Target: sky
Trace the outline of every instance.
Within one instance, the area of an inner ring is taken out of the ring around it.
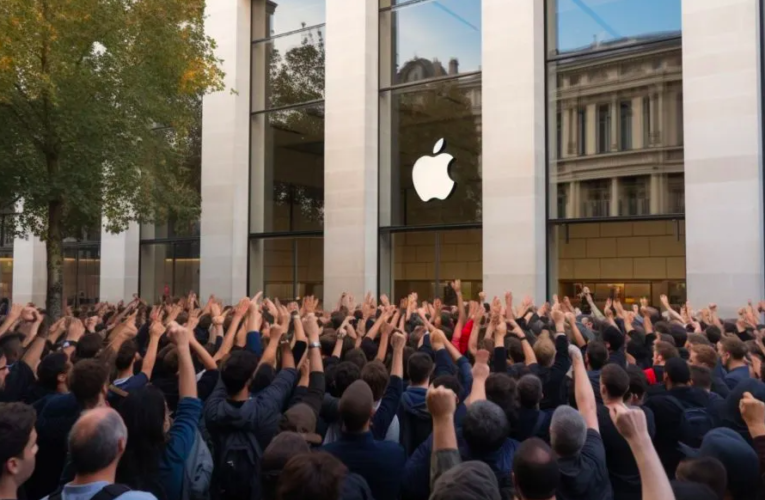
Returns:
[[[481,39],[481,0],[427,0],[395,9],[397,22],[399,66],[415,57],[431,59],[437,58],[447,67],[450,58],[459,58],[461,73],[480,69]],[[595,40],[602,42],[618,38],[680,30],[681,22],[680,0],[557,0],[557,47],[560,52],[589,46]],[[300,28],[303,21],[308,26],[323,23],[325,19],[325,5],[329,0],[274,0],[278,4],[274,20],[274,34],[289,32]],[[512,56],[511,46],[508,50],[508,57]]]

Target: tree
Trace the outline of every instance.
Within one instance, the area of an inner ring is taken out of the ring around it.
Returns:
[[[223,76],[213,52],[216,43],[203,33],[204,0],[0,0],[0,123],[4,125],[0,140],[0,199],[21,200],[24,208],[18,219],[18,232],[33,232],[45,241],[47,252],[47,310],[54,317],[61,315],[63,283],[63,238],[82,234],[82,229],[106,222],[108,231],[124,231],[130,221],[161,222],[170,217],[185,221],[199,216],[199,193],[188,170],[195,143],[193,129],[198,126],[199,102],[204,93],[223,89]]]

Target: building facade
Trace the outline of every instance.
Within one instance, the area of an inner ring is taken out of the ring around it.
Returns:
[[[664,293],[677,305],[689,299],[695,306],[716,302],[726,314],[765,294],[765,216],[763,210],[763,8],[761,0],[233,0],[208,3],[206,30],[216,40],[226,77],[226,90],[204,97],[201,172],[202,218],[193,228],[136,225],[124,234],[85,238],[68,244],[68,300],[121,300],[138,291],[149,300],[190,290],[231,301],[262,288],[268,296],[290,299],[312,294],[331,301],[345,290],[359,297],[368,291],[398,299],[410,292],[451,301],[449,282],[461,278],[465,295],[502,295],[506,289],[542,301],[556,293],[572,296],[588,286],[598,301],[617,297],[629,305],[645,295],[655,304]],[[0,292],[22,301],[38,299],[45,289],[39,277],[40,242],[30,238],[0,246]]]

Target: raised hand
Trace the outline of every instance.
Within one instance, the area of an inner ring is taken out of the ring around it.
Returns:
[[[453,281],[450,284],[455,293],[461,293],[461,279],[457,279]]]
[[[432,386],[427,390],[426,400],[426,404],[429,412],[434,419],[439,419],[452,418],[456,410],[457,402],[457,395],[450,389],[443,386],[439,387]]]
[[[488,363],[489,357],[490,355],[488,351],[481,349],[476,354],[475,359],[475,363],[472,369],[473,380],[481,380],[485,381],[489,377],[490,373],[490,369]]]
[[[391,337],[391,344],[395,352],[402,352],[405,346],[406,340],[404,334],[399,331],[395,331]]]
[[[613,422],[618,431],[627,441],[631,441],[642,438],[648,438],[648,433],[645,412],[641,409],[632,409],[628,408],[622,403],[616,403],[608,406],[610,415]]]

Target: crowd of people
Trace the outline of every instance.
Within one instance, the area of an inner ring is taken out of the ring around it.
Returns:
[[[586,288],[580,297],[536,305],[527,296],[519,305],[508,291],[503,298],[464,300],[459,280],[450,284],[454,304],[423,300],[413,293],[393,305],[387,297],[357,299],[346,293],[332,306],[309,296],[286,304],[257,295],[230,306],[212,297],[202,306],[194,294],[150,305],[136,297],[128,304],[98,304],[71,310],[55,322],[32,304],[7,306],[0,329],[0,500],[50,500],[306,500],[405,499],[569,500],[694,499],[747,500],[765,497],[765,385],[763,378],[765,303],[744,306],[734,319],[719,319],[715,304],[695,311],[689,303],[674,309],[663,295],[656,308],[645,299],[628,307],[612,299],[598,306]]]

